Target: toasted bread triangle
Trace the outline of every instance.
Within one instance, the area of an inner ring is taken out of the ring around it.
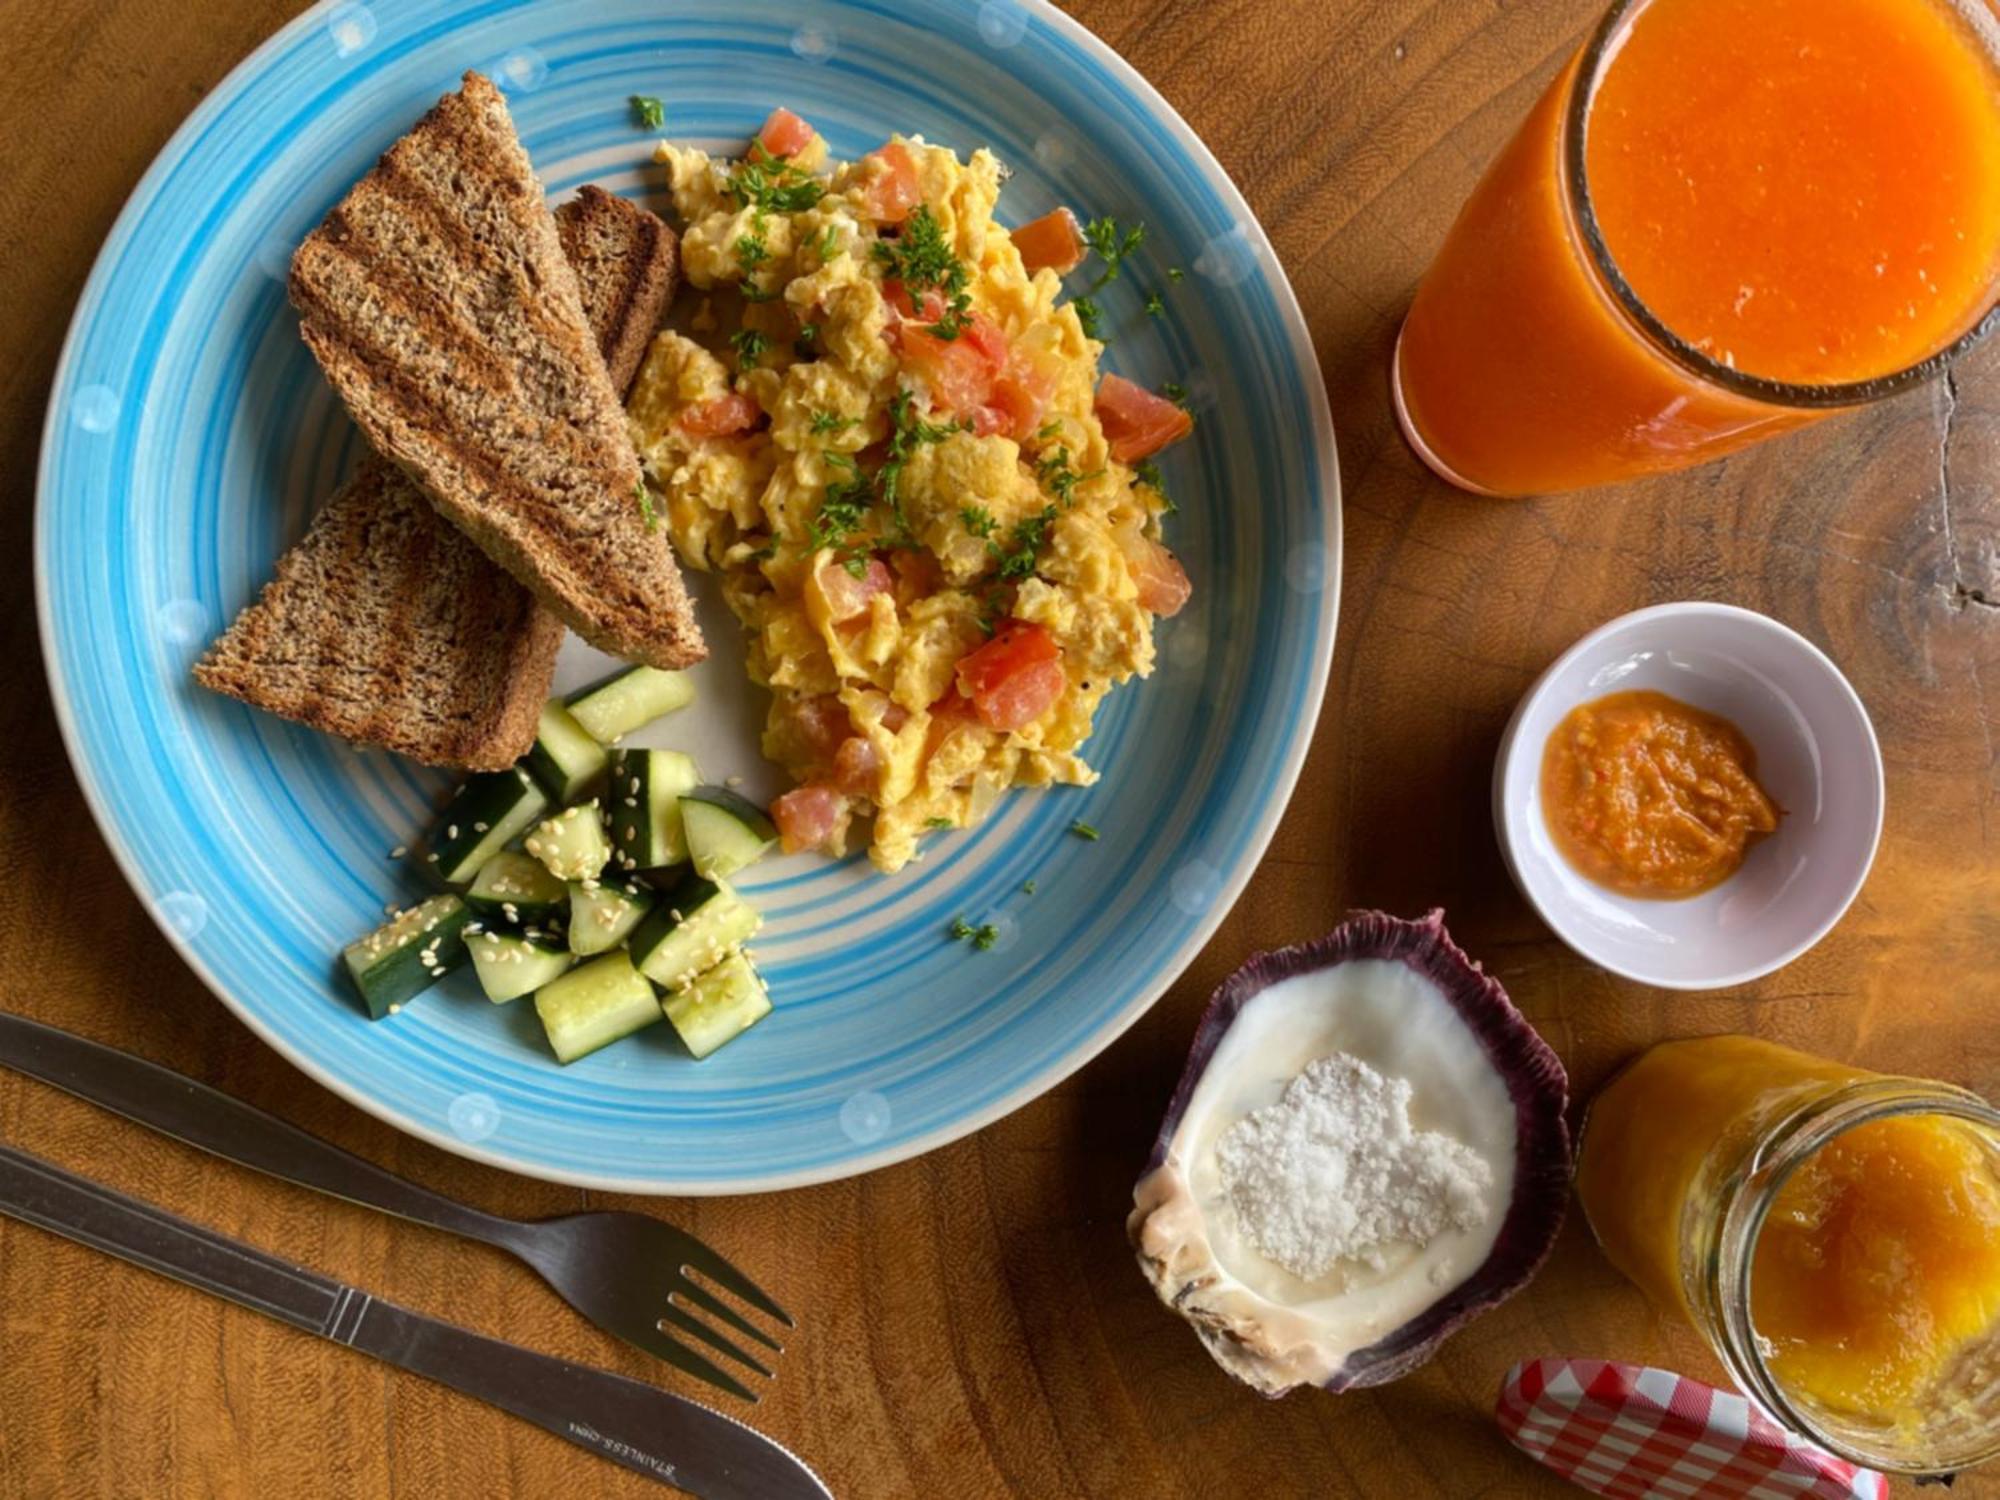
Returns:
[[[505,767],[527,752],[563,633],[561,623],[434,509],[409,476],[372,454],[280,561],[275,578],[214,645],[194,671],[205,686],[352,741],[380,745],[427,763],[483,770]],[[650,214],[591,185],[557,213],[563,244],[578,273],[582,300],[616,390],[628,386],[676,285],[678,248],[672,230]]]
[[[289,285],[308,345],[374,447],[413,475],[437,508],[587,641],[628,660],[671,669],[698,661],[706,652],[665,533],[646,524],[639,500],[642,480],[621,405],[596,347],[556,227],[497,88],[469,71],[459,93],[448,95],[352,189],[294,255]]]

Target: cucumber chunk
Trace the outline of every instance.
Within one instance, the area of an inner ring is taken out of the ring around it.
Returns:
[[[587,957],[616,948],[635,930],[657,900],[655,892],[636,881],[612,882],[589,885],[576,884],[570,890],[571,913],[567,939],[572,953]]]
[[[561,977],[571,966],[574,956],[560,940],[485,929],[466,938],[466,946],[482,989],[490,1001],[501,1004],[539,989]]]
[[[591,801],[566,809],[539,824],[525,841],[524,848],[559,881],[596,880],[612,854],[597,802]]]
[[[668,989],[682,988],[752,936],[761,927],[762,917],[722,881],[711,882],[691,870],[671,889],[664,892],[657,907],[635,930],[630,944],[633,960],[648,978]]]
[[[765,810],[731,790],[703,785],[682,796],[680,810],[690,860],[698,873],[712,880],[731,875],[761,858],[777,841],[777,830]]]
[[[534,1006],[558,1060],[566,1064],[657,1021],[664,1014],[650,984],[634,968],[624,951],[612,951],[563,975],[535,993]]]
[[[692,757],[674,750],[616,750],[612,755],[606,797],[613,844],[624,870],[658,869],[685,861],[688,853],[679,799],[699,784],[699,771]]]
[[[536,740],[525,758],[525,766],[556,803],[567,804],[577,801],[603,774],[609,761],[605,750],[571,715],[560,699],[549,699],[541,709]]]
[[[683,989],[670,992],[662,1008],[681,1039],[696,1060],[704,1058],[770,1013],[772,1006],[764,982],[746,955],[735,951]]]
[[[423,867],[449,885],[466,884],[491,857],[546,813],[550,800],[527,773],[517,766],[506,770],[475,775],[463,783],[448,804],[429,838]]]
[[[682,673],[637,665],[571,694],[564,704],[574,718],[600,745],[614,745],[625,735],[692,702],[696,692],[691,681]]]
[[[496,920],[510,927],[557,923],[566,914],[570,888],[554,875],[537,859],[525,853],[503,850],[482,865],[467,891],[465,901],[484,920]]]
[[[402,1004],[459,966],[467,956],[462,930],[472,914],[456,894],[436,895],[393,917],[368,936],[351,943],[343,951],[344,963],[373,1019],[379,1019],[400,1009]]]

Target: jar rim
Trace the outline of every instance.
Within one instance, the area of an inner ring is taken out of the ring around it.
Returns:
[[[1760,403],[1794,409],[1829,410],[1868,404],[1912,388],[1936,377],[2000,326],[2000,270],[1989,307],[1957,337],[1922,360],[1887,374],[1858,381],[1801,384],[1745,373],[1716,360],[1674,332],[1639,295],[1618,266],[1603,234],[1589,183],[1587,141],[1590,109],[1599,85],[1622,44],[1626,25],[1650,0],[1613,0],[1587,41],[1570,81],[1559,161],[1563,201],[1594,276],[1656,352],[1699,380]],[[1994,71],[2000,77],[2000,38],[1985,37]],[[1997,27],[1990,0],[1972,0],[1987,7],[1981,14]]]
[[[1814,1098],[1790,1115],[1758,1147],[1746,1176],[1730,1194],[1724,1208],[1716,1253],[1708,1262],[1704,1291],[1716,1319],[1718,1352],[1736,1385],[1781,1424],[1849,1462],[1909,1477],[1943,1477],[2000,1458],[2000,1421],[1966,1450],[1915,1461],[1910,1456],[1871,1446],[1834,1430],[1789,1396],[1767,1360],[1752,1317],[1752,1273],[1757,1240],[1777,1196],[1799,1167],[1836,1138],[1862,1126],[1897,1117],[1938,1116],[1961,1120],[1993,1132],[2000,1145],[2000,1111],[1976,1094],[1949,1084],[1900,1078],[1857,1080]]]

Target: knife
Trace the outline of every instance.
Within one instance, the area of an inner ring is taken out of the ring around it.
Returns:
[[[300,1267],[0,1143],[0,1212],[229,1300],[488,1402],[613,1462],[708,1500],[832,1500],[831,1493],[810,1469],[782,1446],[722,1413],[629,1378],[544,1355],[429,1317]]]

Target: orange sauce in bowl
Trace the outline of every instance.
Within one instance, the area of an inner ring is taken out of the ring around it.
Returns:
[[[1543,817],[1563,858],[1588,879],[1621,894],[1653,900],[1689,897],[1721,884],[1739,869],[1752,843],[1775,830],[1780,812],[1755,779],[1755,749],[1732,723],[1656,691],[1615,693],[1573,708],[1545,743],[1541,775]]]

